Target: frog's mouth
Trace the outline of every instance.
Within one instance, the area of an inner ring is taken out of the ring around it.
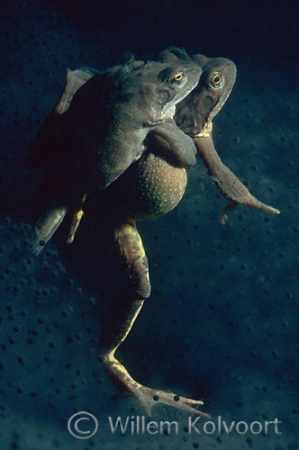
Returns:
[[[173,105],[169,107],[166,107],[162,114],[161,121],[169,121],[174,122],[174,118],[173,120],[176,110],[176,105]]]
[[[181,131],[188,135],[189,136],[194,139],[198,137],[204,137],[211,134],[212,128],[212,122],[204,117],[199,117],[197,121],[195,117],[187,117],[189,118],[185,118],[181,121],[176,121],[177,126],[181,129]]]
[[[189,136],[193,138],[195,138],[198,132],[197,129],[199,128],[194,124],[187,124],[182,126],[181,124],[177,123],[177,125],[181,130],[183,132]]]
[[[145,121],[144,126],[149,126],[154,127],[158,125],[162,125],[164,123],[168,123],[172,124],[177,125],[174,119],[174,116],[176,111],[176,107],[177,106],[173,105],[169,107],[165,107],[162,112],[159,116],[159,118],[154,118],[150,116],[148,117],[146,123]]]

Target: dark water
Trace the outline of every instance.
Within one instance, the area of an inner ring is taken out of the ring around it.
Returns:
[[[298,237],[298,137],[298,1],[203,2],[161,1],[138,2],[54,1],[18,1],[1,3],[0,123],[1,127],[1,195],[0,292],[2,304],[0,327],[0,444],[3,449],[33,450],[72,449],[118,449],[151,450],[212,448],[281,450],[298,448]],[[237,82],[227,103],[215,121],[214,136],[217,149],[226,165],[240,177],[257,197],[281,210],[279,217],[240,206],[231,212],[225,226],[218,221],[225,201],[217,192],[200,161],[189,172],[189,185],[184,198],[175,210],[156,221],[138,225],[150,263],[152,293],[127,340],[120,348],[119,356],[136,379],[144,384],[206,401],[203,410],[210,412],[212,422],[247,422],[220,435],[202,419],[197,423],[200,434],[193,429],[188,433],[188,414],[158,406],[153,420],[177,421],[178,432],[152,434],[128,430],[123,437],[119,431],[113,434],[109,420],[132,418],[130,425],[145,413],[134,400],[122,394],[109,380],[97,358],[97,348],[106,313],[116,295],[121,295],[125,280],[113,257],[101,220],[86,219],[72,248],[67,251],[58,235],[38,258],[31,254],[27,245],[33,220],[32,201],[37,180],[21,166],[28,144],[59,96],[64,85],[66,69],[87,65],[101,69],[124,61],[132,54],[144,59],[170,45],[183,46],[188,52],[231,58],[239,68]],[[67,430],[68,419],[78,411],[90,411],[97,419],[101,428],[91,439],[76,439]]]

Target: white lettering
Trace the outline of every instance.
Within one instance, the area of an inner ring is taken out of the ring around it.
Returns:
[[[189,417],[188,420],[188,434],[191,434],[192,431],[194,431],[198,434],[202,434],[196,426],[197,423],[200,418],[200,417],[195,418],[197,419],[192,420],[192,417]]]
[[[216,425],[215,423],[211,421],[208,421],[204,423],[203,430],[205,434],[212,434],[214,433],[216,429]],[[207,428],[209,426],[212,425],[212,428],[209,432]]]
[[[246,422],[242,421],[241,421],[236,424],[236,430],[238,434],[245,434],[248,430],[248,424]],[[242,432],[240,429],[240,425],[244,425],[244,429]]]
[[[174,421],[171,422],[167,421],[161,421],[160,424],[160,434],[164,433],[165,430],[166,434],[168,435],[172,434],[171,431],[171,427],[174,426],[174,434],[178,434],[179,429],[178,424],[178,422]],[[166,429],[166,431],[164,428],[165,425]]]
[[[224,420],[222,423],[226,433],[229,434],[233,429],[235,425],[235,421],[232,421],[230,427],[229,425],[229,428]]]
[[[108,420],[109,418],[110,429],[112,434],[115,434],[119,426],[120,430],[120,431],[123,435],[126,433],[129,422],[129,417],[127,417],[125,423],[123,423],[122,419],[119,415],[117,418],[114,426],[112,418],[113,417],[109,416]]]
[[[279,423],[283,423],[280,421],[279,422],[277,418],[275,418],[275,420],[273,422],[275,426],[275,434],[277,434],[281,435],[282,433],[283,432],[279,432],[277,426]]]
[[[263,428],[263,426],[261,422],[257,421],[250,423],[250,429],[251,433],[256,435],[261,433]],[[254,430],[254,426],[257,425],[258,425],[258,430],[256,431]]]
[[[158,423],[154,421],[152,421],[148,423],[146,429],[149,434],[157,434],[159,432],[158,428]]]

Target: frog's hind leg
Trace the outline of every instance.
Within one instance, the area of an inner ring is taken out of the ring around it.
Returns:
[[[100,344],[100,358],[106,366],[109,375],[117,386],[118,385],[136,397],[150,417],[152,407],[158,404],[166,404],[182,410],[192,414],[197,414],[205,417],[209,417],[209,415],[197,409],[198,405],[204,404],[202,400],[195,400],[178,396],[173,393],[152,389],[145,386],[134,380],[128,371],[115,357],[115,353],[121,343],[125,340],[142,308],[145,298],[149,297],[150,293],[150,285],[147,260],[141,239],[133,220],[129,220],[119,225],[115,230],[115,239],[124,263],[125,261],[129,276],[132,282],[132,294],[121,299],[121,301],[114,305],[105,323]]]
[[[67,244],[72,244],[79,226],[84,215],[83,207],[85,200],[86,202],[87,195],[85,194],[80,197],[78,201],[76,202],[75,203],[70,212],[71,218],[68,235],[67,238]]]
[[[64,220],[67,214],[70,215],[70,223],[68,228],[67,243],[69,244],[73,243],[77,230],[84,214],[83,206],[87,196],[86,194],[79,196],[77,201],[74,202],[71,208],[67,206],[59,206],[46,209],[39,218],[35,227],[35,238],[32,245],[32,251],[36,254],[40,254],[46,244],[48,243]]]

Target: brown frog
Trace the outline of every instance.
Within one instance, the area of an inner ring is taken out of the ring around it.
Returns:
[[[166,150],[170,148],[173,153],[178,142],[181,149],[191,149],[184,151],[187,165],[195,164],[195,148],[192,139],[180,131],[173,119],[176,104],[184,98],[197,85],[201,72],[200,66],[193,61],[183,61],[176,57],[171,62],[153,61],[134,61],[97,73],[93,70],[84,69],[75,73],[69,72],[67,85],[60,101],[48,117],[30,146],[26,161],[28,167],[43,167],[45,173],[39,193],[41,212],[36,227],[36,238],[33,249],[37,255],[51,238],[70,210],[77,210],[82,200],[82,193],[100,191],[106,188],[112,183],[135,161],[146,151],[146,139],[149,134],[163,142]]]
[[[159,133],[149,132],[144,142],[146,149],[140,158],[136,161],[119,177],[104,190],[96,194],[96,201],[108,205],[105,212],[110,215],[115,227],[113,231],[117,248],[127,270],[133,288],[125,294],[121,302],[114,305],[105,322],[99,349],[100,357],[114,381],[137,397],[144,407],[147,413],[151,414],[151,408],[158,403],[164,403],[186,411],[209,417],[206,413],[200,411],[196,408],[202,401],[177,396],[175,394],[152,389],[142,385],[133,379],[126,369],[115,357],[115,352],[128,335],[141,309],[145,298],[150,296],[150,286],[148,264],[141,239],[136,227],[136,221],[141,220],[154,219],[168,212],[178,204],[184,194],[187,183],[187,172],[193,149],[185,146],[179,133],[176,141],[165,139],[172,131],[173,124],[165,122]],[[199,154],[204,158],[206,148],[212,147],[211,126],[213,117],[219,112],[229,95],[235,81],[236,71],[234,64],[229,60],[222,58],[208,59],[202,55],[195,55],[192,59],[199,64],[203,72],[197,87],[176,106],[175,120],[182,130],[190,135],[195,141],[203,139],[202,149],[199,144]],[[177,58],[189,60],[188,54],[177,50],[169,50],[157,56],[159,61],[170,62]],[[74,210],[72,225],[70,235],[73,239],[78,224],[82,215],[82,201]],[[206,165],[214,171],[223,166],[208,155]],[[231,187],[229,182],[221,192],[231,199]],[[72,104],[72,98],[67,95],[67,104]]]
[[[212,121],[222,108],[230,94],[236,79],[237,70],[235,64],[231,61],[225,58],[209,58],[200,54],[196,54],[191,57],[195,61],[201,66],[203,73],[196,88],[184,99],[177,105],[176,112],[174,119],[179,127],[194,140],[199,155],[208,169],[209,175],[222,195],[229,200],[221,216],[221,222],[225,223],[227,217],[225,213],[235,207],[239,204],[262,209],[275,214],[280,214],[279,210],[265,204],[254,197],[244,185],[222,162],[214,147],[212,135],[213,124]],[[184,50],[176,48],[171,48],[159,54],[159,59],[165,61],[174,53],[182,59],[188,58]]]
[[[185,411],[208,417],[208,414],[198,410],[197,406],[204,402],[183,397],[146,387],[134,380],[125,368],[115,357],[115,353],[120,344],[124,341],[140,311],[145,298],[150,295],[150,286],[147,259],[136,226],[136,220],[153,219],[166,213],[177,205],[181,199],[187,183],[186,169],[178,165],[164,154],[156,143],[152,143],[143,157],[131,166],[105,193],[109,199],[110,212],[115,215],[115,239],[136,292],[141,297],[134,300],[128,298],[112,308],[111,317],[106,320],[100,345],[101,356],[115,381],[137,397],[149,415],[153,406],[159,402],[170,405]],[[214,148],[211,134],[213,118],[221,109],[230,94],[236,78],[236,68],[233,62],[225,58],[209,59],[202,55],[195,55],[191,58],[201,65],[203,72],[197,87],[177,105],[175,119],[180,128],[194,139],[200,155],[204,161],[212,175],[219,172],[220,181],[224,180],[221,192],[225,197],[234,199],[234,203],[240,203],[262,208],[268,211],[278,213],[278,210],[263,204],[253,197],[242,183],[221,162]],[[178,49],[170,49],[158,55],[159,60],[170,61],[174,53],[183,59],[190,57]]]

